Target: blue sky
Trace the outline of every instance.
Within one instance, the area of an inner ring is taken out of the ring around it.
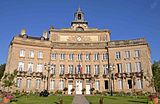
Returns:
[[[160,60],[160,54],[159,56],[160,48],[160,0],[0,0],[0,63],[5,63],[7,58],[8,51],[8,47],[12,39],[15,35],[19,34],[22,28],[26,28],[29,35],[34,36],[41,36],[43,31],[48,30],[51,25],[58,29],[70,27],[70,24],[73,19],[73,15],[79,6],[81,7],[85,14],[85,18],[89,23],[89,27],[101,29],[109,29],[111,32],[111,40],[116,40],[133,39],[142,37],[146,39],[150,46],[151,50],[151,54],[152,60]]]

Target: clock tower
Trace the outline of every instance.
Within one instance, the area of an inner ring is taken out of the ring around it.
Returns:
[[[88,23],[89,22],[85,21],[84,16],[84,14],[80,8],[78,8],[74,15],[74,18],[75,20],[71,22],[71,28],[77,31],[83,31],[88,28]]]

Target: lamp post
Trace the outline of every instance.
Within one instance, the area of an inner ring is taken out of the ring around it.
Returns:
[[[112,84],[113,76],[112,72],[114,68],[115,70],[115,65],[113,64],[114,65],[110,65],[109,56],[109,44],[107,44],[106,49],[107,49],[108,57],[108,63],[107,61],[108,65],[109,74],[110,84],[110,95],[113,96],[113,87]]]
[[[46,72],[47,70],[47,92],[49,88],[49,77],[51,68],[51,64],[50,63],[46,64],[46,62],[44,66],[45,68]]]

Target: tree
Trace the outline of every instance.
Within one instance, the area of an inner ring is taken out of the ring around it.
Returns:
[[[152,66],[152,70],[154,83],[155,88],[156,92],[160,92],[160,60],[158,61],[154,61],[154,62]]]
[[[9,93],[9,89],[13,87],[11,86],[15,86],[15,81],[14,80],[17,74],[17,73],[16,69],[13,73],[6,73],[3,78],[2,81],[2,85],[3,87],[7,87]]]
[[[1,64],[0,67],[0,80],[2,78],[4,73],[6,64]]]

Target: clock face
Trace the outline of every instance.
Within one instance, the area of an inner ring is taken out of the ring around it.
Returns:
[[[80,41],[81,41],[81,37],[77,37],[77,40]]]

